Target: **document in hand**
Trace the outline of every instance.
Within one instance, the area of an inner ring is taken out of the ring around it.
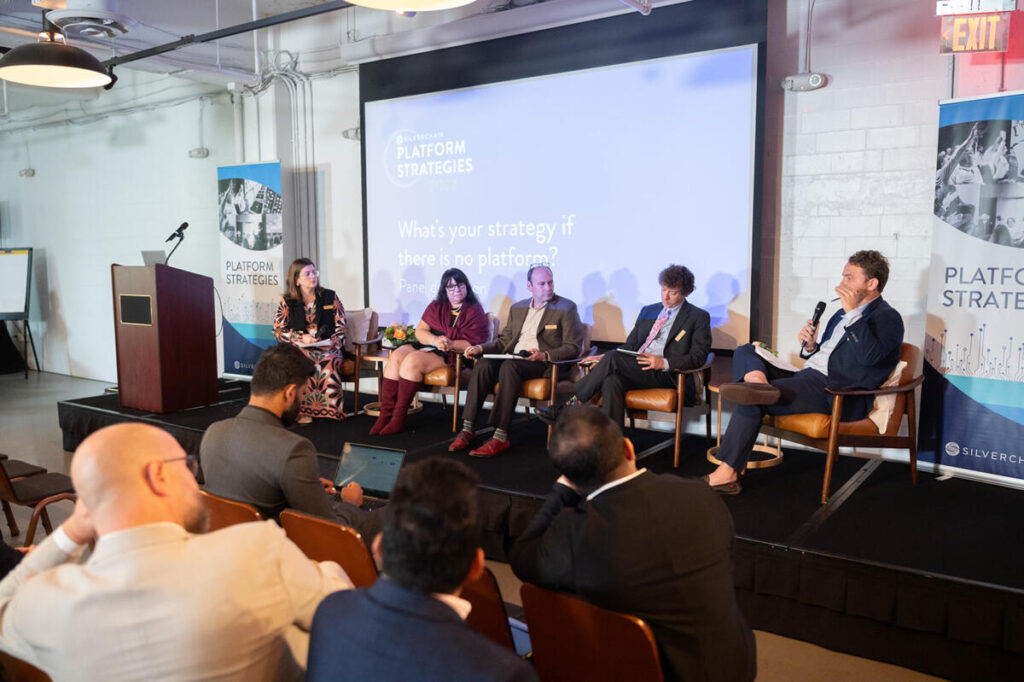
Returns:
[[[757,355],[773,366],[777,368],[792,372],[799,372],[800,369],[778,356],[773,350],[768,347],[763,345],[759,341],[752,343],[755,347]]]
[[[297,346],[301,348],[324,348],[332,346],[330,339],[326,339],[318,341],[308,344],[298,343]]]

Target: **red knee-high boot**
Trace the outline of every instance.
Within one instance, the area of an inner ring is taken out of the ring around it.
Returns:
[[[379,434],[388,424],[391,420],[395,403],[395,399],[398,393],[399,382],[395,380],[384,378],[382,382],[379,398],[379,414],[378,418],[370,431],[370,434]]]
[[[379,432],[383,435],[396,433],[402,429],[405,422],[409,407],[419,387],[419,382],[411,381],[400,377],[398,384],[398,389],[391,421]]]

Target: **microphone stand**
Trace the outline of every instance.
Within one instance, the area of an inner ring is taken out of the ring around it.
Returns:
[[[184,238],[184,232],[179,228],[173,236],[175,236],[179,239],[175,245],[167,256],[164,264],[167,265],[168,261],[175,251],[180,245]]]

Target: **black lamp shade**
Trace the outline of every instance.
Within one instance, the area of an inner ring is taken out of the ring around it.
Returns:
[[[57,42],[44,41],[36,43],[26,44],[13,48],[0,59],[0,79],[27,85],[63,88],[84,88],[104,86],[110,83],[112,79],[94,56],[82,49]]]

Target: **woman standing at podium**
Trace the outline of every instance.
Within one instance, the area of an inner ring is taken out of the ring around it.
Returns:
[[[341,373],[346,326],[346,319],[343,307],[335,292],[320,286],[318,268],[309,258],[299,258],[292,263],[288,270],[285,290],[274,319],[273,330],[278,341],[295,345],[316,364],[316,371],[307,383],[307,393],[300,407],[298,423],[309,423],[315,418],[343,419],[343,395],[341,381]]]

